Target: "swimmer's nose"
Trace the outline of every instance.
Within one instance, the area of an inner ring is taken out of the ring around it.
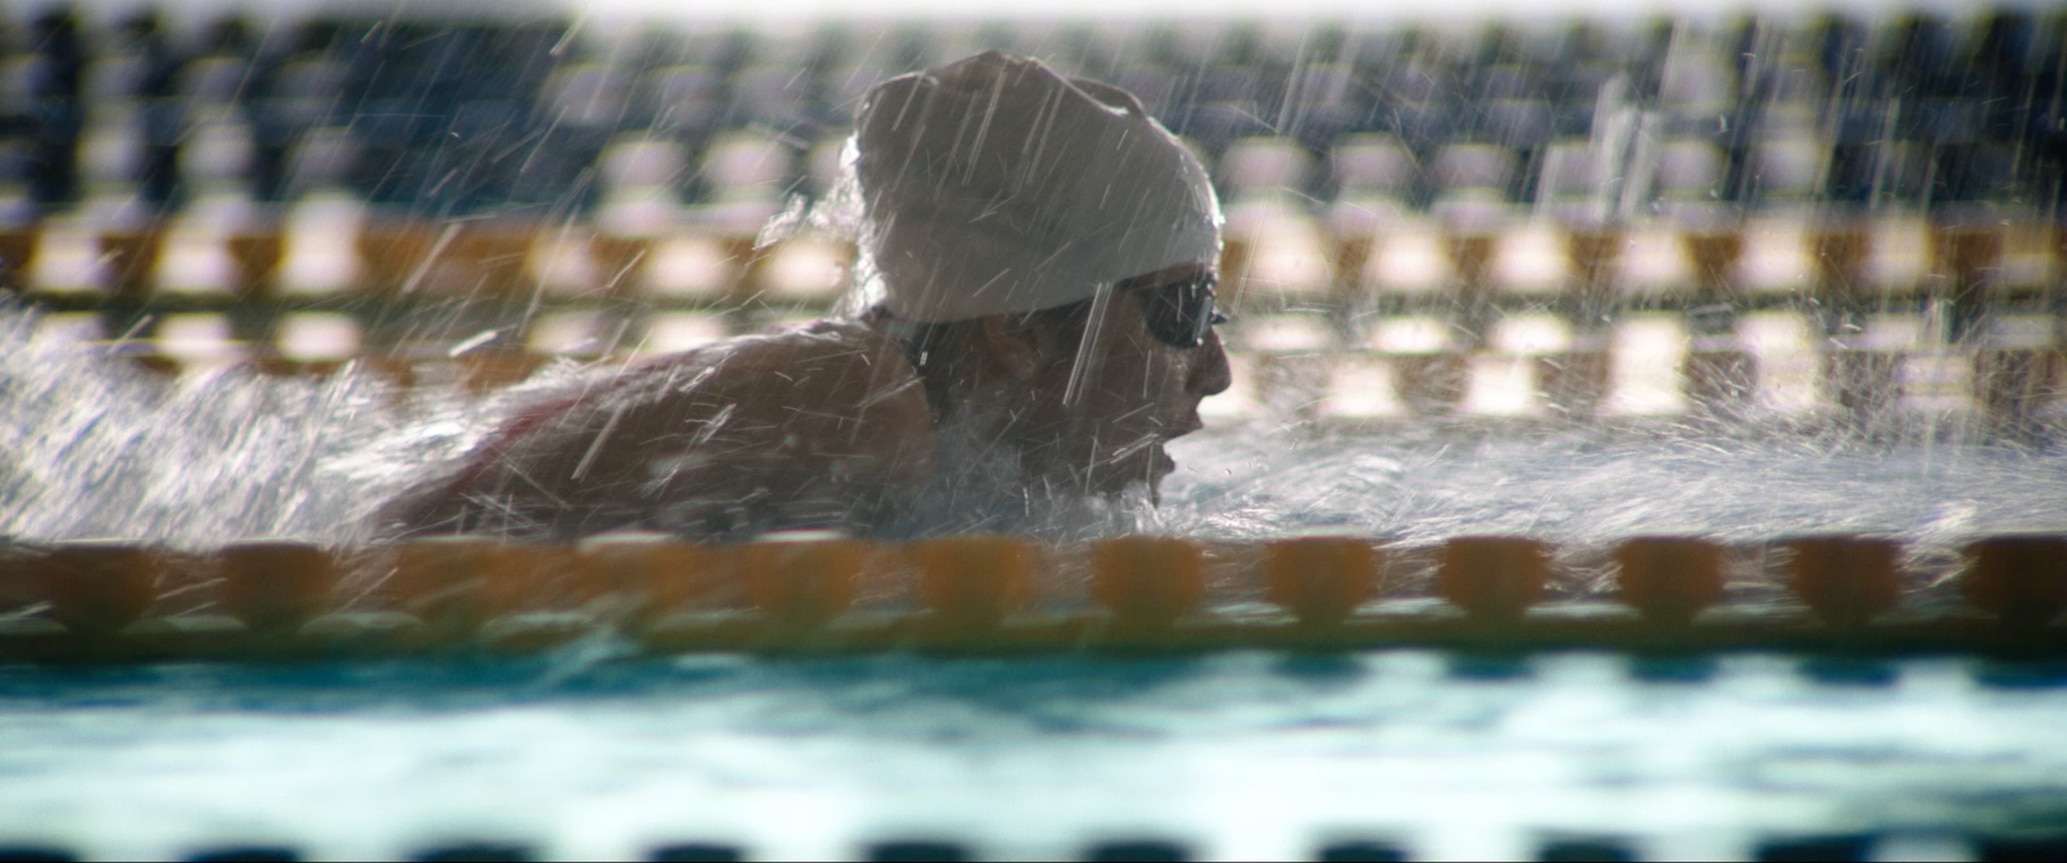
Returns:
[[[1213,396],[1226,391],[1232,384],[1229,360],[1217,330],[1209,330],[1206,339],[1199,349],[1200,353],[1187,381],[1187,389],[1201,397]]]

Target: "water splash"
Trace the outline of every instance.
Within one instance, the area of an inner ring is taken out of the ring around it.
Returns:
[[[476,405],[458,397],[456,389],[435,387],[405,395],[374,374],[348,369],[322,380],[275,378],[235,369],[168,379],[123,359],[121,344],[85,344],[36,333],[38,314],[0,308],[0,501],[0,535],[31,541],[120,536],[192,548],[257,536],[291,536],[341,544],[364,539],[367,517],[380,503],[430,471],[449,465],[472,446],[508,398]]]
[[[1524,533],[1566,543],[1600,543],[1643,533],[1693,533],[1742,542],[1815,531],[1875,532],[1946,542],[1989,531],[2058,530],[2067,527],[2067,455],[2057,449],[1984,442],[1881,441],[1832,435],[1777,435],[1742,429],[1661,426],[1636,429],[1599,427],[1541,432],[1437,431],[1415,428],[1351,436],[1229,428],[1176,443],[1172,453],[1184,467],[1166,487],[1163,523],[1176,532],[1235,538],[1261,538],[1304,530],[1342,529],[1417,543],[1468,533]]]
[[[1786,433],[1708,423],[1515,429],[1405,426],[1376,433],[1325,433],[1306,426],[1259,423],[1211,430],[1171,446],[1181,469],[1167,480],[1160,508],[1138,495],[1092,506],[1066,507],[1032,494],[1024,506],[1037,533],[1076,539],[1139,529],[1236,541],[1320,530],[1345,531],[1422,544],[1465,533],[1525,533],[1567,543],[1596,544],[1639,533],[1691,532],[1744,541],[1826,529],[1891,533],[1942,546],[1985,532],[2067,529],[2067,451],[2052,443],[1996,442],[1975,437],[1882,439],[1827,429]],[[37,333],[36,313],[0,309],[0,535],[31,541],[115,535],[197,548],[256,536],[294,536],[343,545],[372,537],[371,514],[402,490],[451,469],[510,412],[583,376],[573,364],[550,368],[523,386],[487,399],[469,398],[458,385],[429,385],[402,392],[372,373],[349,369],[322,380],[274,378],[233,370],[166,380],[121,358],[119,345],[84,346]],[[910,533],[936,532],[969,515],[961,506],[939,507]]]

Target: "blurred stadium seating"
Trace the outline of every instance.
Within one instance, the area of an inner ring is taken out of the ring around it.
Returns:
[[[1305,354],[1328,357],[1300,408],[1311,412],[1584,414],[1740,401],[1781,409],[1900,401],[2042,409],[2067,375],[2058,336],[2066,15],[2005,8],[1964,17],[1636,20],[1408,24],[1106,21],[1052,24],[887,23],[773,27],[658,24],[598,34],[559,17],[347,16],[173,27],[149,9],[102,23],[54,6],[0,30],[0,282],[50,313],[49,330],[127,342],[162,367],[243,362],[302,370],[364,354],[441,357],[461,345],[509,355],[516,375],[542,355],[667,350],[820,312],[839,294],[851,252],[841,239],[805,233],[767,246],[755,242],[767,218],[828,191],[857,98],[875,81],[985,47],[1010,48],[1131,89],[1210,163],[1230,213],[1224,279],[1239,318],[1228,334],[1249,384]],[[1894,396],[1843,395],[1862,350],[1894,359],[1866,364]],[[1498,364],[1525,390],[1496,410],[1473,392]],[[1663,359],[1670,370],[1649,395],[1629,377]],[[1236,393],[1221,410],[1239,415],[1266,406]],[[1382,379],[1396,392],[1372,397],[1362,382]]]

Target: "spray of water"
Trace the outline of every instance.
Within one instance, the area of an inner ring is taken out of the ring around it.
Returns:
[[[324,380],[275,378],[235,369],[169,380],[123,359],[123,344],[85,344],[36,332],[40,315],[18,308],[0,308],[0,502],[0,536],[26,541],[119,537],[200,548],[242,538],[286,536],[347,545],[370,537],[370,515],[388,499],[429,474],[450,469],[495,421],[538,390],[529,387],[484,402],[464,398],[457,387],[436,386],[403,393],[378,375],[349,368]]]
[[[1878,438],[1839,427],[1785,432],[1716,424],[1666,423],[1640,427],[1572,426],[1525,431],[1462,427],[1405,427],[1365,433],[1330,432],[1277,419],[1215,429],[1171,445],[1181,469],[1167,480],[1159,508],[1141,494],[1106,502],[1018,487],[999,443],[944,429],[945,462],[969,466],[933,491],[900,533],[1008,528],[1068,539],[1143,529],[1215,539],[1259,539],[1318,530],[1345,531],[1421,544],[1464,533],[1521,532],[1571,544],[1603,543],[1639,533],[1689,532],[1745,541],[1823,529],[1884,532],[1943,547],[1982,532],[2067,529],[2067,453],[2047,443],[1993,441],[1979,436]],[[36,335],[37,314],[9,308],[0,321],[0,535],[28,541],[117,535],[197,548],[257,536],[297,536],[346,545],[372,537],[371,515],[400,491],[450,470],[514,408],[578,382],[584,373],[561,367],[514,391],[480,401],[451,386],[400,392],[373,374],[349,370],[323,380],[281,379],[234,371],[168,381],[119,358],[119,346],[87,346]]]

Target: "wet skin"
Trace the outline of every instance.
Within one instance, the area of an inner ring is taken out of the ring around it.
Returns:
[[[740,539],[765,530],[819,526],[859,530],[896,513],[932,472],[934,456],[930,411],[913,372],[894,343],[858,324],[821,322],[803,330],[737,339],[705,349],[661,357],[590,382],[586,389],[523,411],[478,447],[458,474],[393,503],[383,519],[405,534],[458,532],[566,538],[617,529],[663,530],[698,539]]]
[[[664,530],[702,539],[738,539],[766,530],[828,526],[864,533],[906,511],[939,466],[936,427],[944,416],[968,416],[989,438],[1018,453],[1023,483],[1061,493],[1114,494],[1137,482],[1154,491],[1174,466],[1162,444],[1199,428],[1198,403],[1229,387],[1229,363],[1216,333],[1196,348],[1175,348],[1156,339],[1144,326],[1141,295],[1134,289],[1117,291],[1084,329],[1089,337],[1006,315],[974,321],[952,355],[953,383],[931,404],[916,373],[892,339],[861,323],[821,322],[801,331],[741,339],[700,351],[663,357],[592,382],[588,388],[522,413],[484,443],[458,474],[393,504],[384,518],[403,533],[463,532],[566,537],[625,528]],[[1132,281],[1147,285],[1179,282],[1201,271],[1192,265]]]

